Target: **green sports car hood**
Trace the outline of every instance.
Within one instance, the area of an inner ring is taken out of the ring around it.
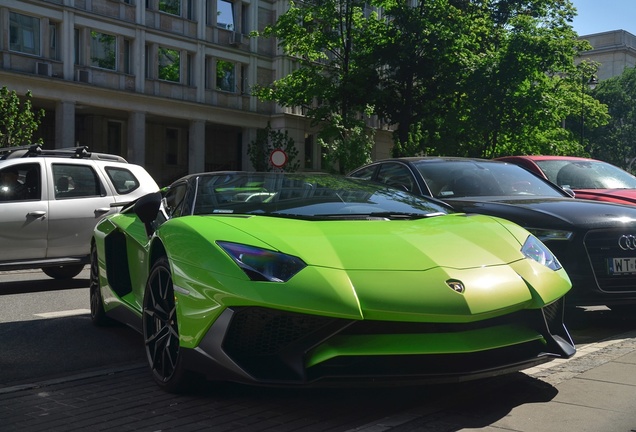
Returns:
[[[520,233],[523,238],[514,237],[506,226],[516,228],[512,224],[493,218],[481,216],[452,215],[411,221],[379,220],[312,221],[261,216],[245,217],[223,217],[203,218],[201,225],[223,223],[238,231],[231,234],[226,241],[237,241],[237,232],[250,233],[256,241],[243,240],[248,244],[268,248],[299,257],[309,265],[350,270],[424,270],[434,267],[470,268],[500,265],[523,259],[520,249],[527,236],[525,232]],[[199,232],[205,232],[205,226],[199,226]]]
[[[350,318],[413,320],[479,319],[475,315],[497,316],[512,308],[541,307],[563,296],[571,287],[564,270],[555,271],[521,254],[521,247],[530,234],[522,228],[508,221],[488,216],[454,214],[413,220],[340,220],[314,221],[263,216],[229,215],[179,217],[166,223],[160,229],[162,239],[180,253],[173,255],[176,282],[188,290],[204,279],[223,292],[241,293],[233,300],[225,299],[225,303],[243,305],[248,300],[272,307]],[[224,254],[220,246],[216,248],[217,257],[211,259],[205,248],[192,247],[201,239],[206,243],[229,242],[277,251],[302,259],[308,265],[285,283],[276,286],[269,282],[253,282],[233,263],[229,267],[217,264]],[[452,286],[456,280],[465,286],[465,294],[457,293]],[[178,274],[197,274],[194,281],[179,280]]]

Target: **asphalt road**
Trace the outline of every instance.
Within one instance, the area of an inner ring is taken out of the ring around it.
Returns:
[[[39,271],[0,273],[0,338],[2,345],[0,359],[0,388],[30,382],[105,368],[144,362],[145,356],[141,335],[129,328],[122,325],[107,327],[96,327],[92,325],[89,315],[88,270],[84,270],[79,276],[72,280],[63,282],[51,279]]]

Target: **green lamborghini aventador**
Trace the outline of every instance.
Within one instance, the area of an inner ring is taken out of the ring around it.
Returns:
[[[150,369],[157,384],[169,392],[183,391],[199,377],[264,385],[336,385],[355,382],[380,383],[456,381],[516,371],[556,358],[570,358],[576,351],[563,321],[563,297],[572,285],[558,261],[541,242],[518,225],[493,217],[453,213],[444,203],[380,185],[323,174],[214,172],[185,176],[160,193],[146,195],[97,225],[92,241],[90,301],[92,321],[99,326],[114,319],[130,325],[142,333]]]

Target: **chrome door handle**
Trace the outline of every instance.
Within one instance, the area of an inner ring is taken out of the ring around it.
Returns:
[[[42,218],[46,216],[46,211],[35,211],[27,213],[27,217],[40,218]]]

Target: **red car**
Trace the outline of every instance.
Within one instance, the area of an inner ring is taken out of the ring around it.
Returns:
[[[565,156],[509,156],[496,159],[498,160],[516,164],[566,189],[572,190],[577,198],[603,201],[623,204],[636,205],[636,177],[629,173],[611,164],[598,160],[586,158]]]

